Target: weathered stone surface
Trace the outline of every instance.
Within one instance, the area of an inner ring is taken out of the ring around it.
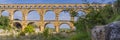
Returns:
[[[104,33],[105,29],[104,31],[104,26],[96,26],[91,30],[92,36],[92,40],[105,40],[105,31]]]
[[[105,40],[120,40],[120,21],[116,21],[118,22],[109,23],[111,24],[106,25],[105,30],[105,34],[106,32],[105,36]]]
[[[92,40],[120,40],[120,21],[116,21],[116,22],[111,23],[104,26],[96,26],[91,30],[92,36]]]

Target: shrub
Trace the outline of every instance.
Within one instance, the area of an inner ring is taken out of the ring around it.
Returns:
[[[26,26],[24,32],[27,33],[33,33],[35,31],[33,26],[32,25],[28,25],[27,28]]]
[[[43,33],[44,39],[48,39],[49,35],[50,37],[49,33],[49,30],[50,29],[46,28]]]

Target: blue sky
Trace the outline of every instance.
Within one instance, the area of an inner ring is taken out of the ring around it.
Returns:
[[[32,4],[35,3],[33,4],[46,3],[52,3],[53,4],[60,3],[64,4],[65,3],[69,4],[70,3],[83,3],[83,1],[81,0],[0,0],[0,4],[12,4],[16,3],[23,4],[28,3]],[[104,0],[104,2],[101,0],[89,0],[87,1],[91,3],[94,2],[98,2],[102,3],[113,2],[113,0]]]
[[[51,4],[49,3],[54,4],[60,4],[58,3],[62,4],[66,3],[67,4],[74,3],[75,4],[80,3],[78,4],[84,3],[80,0],[0,0],[0,4],[29,4],[27,3],[32,4],[43,4],[41,3],[49,4],[47,3]],[[28,20],[40,20],[40,17],[36,11],[33,11],[29,13],[28,16]],[[44,17],[46,17],[43,19],[48,20],[54,20],[55,19],[55,15],[53,11],[50,11],[46,12],[46,13]],[[62,20],[70,20],[70,14],[67,12],[61,12],[59,16],[59,19]],[[113,0],[104,0],[104,2],[101,0],[91,0],[87,1],[90,3],[94,2],[98,2],[103,3],[113,2]],[[20,11],[19,11],[15,12],[14,16],[15,14],[14,18],[17,19],[15,18],[19,19],[22,19],[22,14],[21,13],[23,12]],[[63,26],[62,24],[60,28],[68,28],[70,27],[66,24],[63,24]],[[8,16],[8,12],[6,11],[5,10],[2,14],[2,15],[7,16]],[[54,25],[53,24],[49,24],[46,26],[52,27],[50,28],[55,28],[53,27]],[[80,12],[78,12],[80,16],[83,12],[79,11]],[[77,19],[78,18],[74,19],[77,20]]]

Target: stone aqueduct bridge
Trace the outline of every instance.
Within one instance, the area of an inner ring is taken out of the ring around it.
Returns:
[[[69,25],[72,31],[73,29],[74,31],[74,25],[71,21],[74,21],[74,16],[73,18],[72,16],[70,21],[62,20],[59,20],[59,16],[60,12],[68,8],[73,8],[77,10],[75,11],[84,11],[86,14],[88,11],[84,9],[88,7],[88,5],[87,4],[0,4],[0,15],[1,17],[1,13],[4,11],[8,11],[10,14],[9,15],[10,23],[11,27],[13,27],[13,23],[15,22],[19,22],[22,26],[22,30],[24,30],[24,29],[27,25],[29,22],[36,22],[37,24],[38,26],[39,24],[40,31],[43,32],[45,28],[46,24],[51,23],[53,23],[55,27],[56,32],[59,32],[59,27],[61,24],[65,24],[64,23]],[[27,16],[29,12],[34,11],[34,10],[38,12],[40,16],[40,20],[34,21],[36,20],[32,21],[27,21]],[[44,20],[44,15],[48,10],[52,10],[55,14],[56,18],[55,16],[55,20],[50,20],[52,21],[48,20],[49,21]],[[23,16],[21,21],[15,21],[13,18],[14,12],[19,11],[17,10],[21,11]],[[107,4],[90,4],[89,6],[91,6],[95,8],[100,8],[106,5]]]

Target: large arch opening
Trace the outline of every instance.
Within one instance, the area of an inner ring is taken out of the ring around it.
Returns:
[[[47,23],[46,25],[45,23],[45,28],[48,28],[50,32],[55,32],[55,28],[54,24]]]
[[[22,20],[22,12],[17,10],[17,11],[14,12],[14,20]]]
[[[78,13],[77,18],[76,16],[74,20],[77,21],[79,17],[80,17],[84,18],[86,15],[87,14],[83,11],[78,11]]]
[[[38,21],[40,20],[40,14],[35,10],[30,10],[28,13],[27,19],[29,23],[27,24],[32,26],[33,26],[33,27],[35,31],[35,32],[39,32],[39,26],[36,24],[37,23],[33,21]],[[29,20],[34,20],[32,21],[34,22],[29,22]]]
[[[69,20],[70,22],[71,16],[70,18],[70,13],[66,11],[62,11],[59,15],[59,20]]]
[[[86,13],[83,11],[78,11],[78,16],[82,17],[86,16]]]
[[[18,29],[21,29],[22,27],[22,25],[18,22],[16,22],[12,25],[14,26]]]
[[[50,10],[46,12],[44,16],[44,19],[47,20],[55,20],[55,13],[51,10]]]
[[[69,24],[61,24],[60,27],[60,31],[63,32],[70,32],[70,28]]]
[[[6,16],[9,17],[9,12],[5,10],[2,11],[2,16]]]
[[[37,11],[33,10],[32,10],[28,13],[27,20],[40,20],[40,15]]]

